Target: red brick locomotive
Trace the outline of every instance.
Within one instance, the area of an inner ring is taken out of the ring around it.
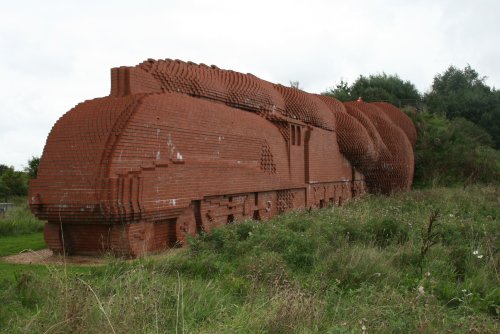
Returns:
[[[413,146],[417,133],[410,119],[398,109],[388,103],[341,102],[329,97],[312,94],[264,81],[252,75],[223,70],[216,67],[169,60],[149,60],[137,66],[112,69],[111,96],[83,102],[60,118],[50,133],[41,159],[37,178],[31,182],[29,203],[36,216],[47,221],[44,233],[46,243],[52,251],[73,254],[95,254],[106,252],[134,256],[163,249],[185,241],[186,236],[244,218],[265,219],[292,209],[323,207],[332,204],[338,205],[367,191],[389,193],[410,188],[413,175]]]

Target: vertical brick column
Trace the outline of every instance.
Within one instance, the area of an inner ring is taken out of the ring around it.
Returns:
[[[61,236],[61,231],[60,224],[50,223],[46,223],[44,229],[44,236],[45,242],[48,248],[50,249],[55,253],[62,253],[63,251],[63,244]]]

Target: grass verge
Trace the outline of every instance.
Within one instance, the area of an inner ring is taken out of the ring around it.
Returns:
[[[10,332],[71,332],[75,333],[128,332],[165,333],[169,332],[308,333],[336,333],[369,332],[392,333],[408,332],[499,333],[500,282],[498,272],[500,260],[499,243],[500,189],[489,186],[475,186],[467,188],[443,188],[420,190],[399,194],[392,197],[371,196],[336,207],[309,212],[291,212],[267,222],[248,221],[216,229],[209,235],[202,235],[190,240],[190,248],[174,252],[169,256],[144,258],[131,262],[115,259],[106,266],[89,268],[86,272],[67,271],[62,267],[51,268],[45,276],[29,270],[17,274],[14,281],[4,281],[0,294],[0,327]]]

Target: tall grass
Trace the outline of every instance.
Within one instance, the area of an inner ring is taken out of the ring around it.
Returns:
[[[25,198],[17,198],[15,201],[15,206],[11,209],[1,215],[0,216],[0,237],[5,236],[9,236],[41,232],[43,229],[44,223],[36,218],[30,211]]]
[[[51,267],[49,276],[43,277],[28,272],[20,273],[15,283],[0,282],[0,326],[9,332],[72,333],[130,332],[161,333],[292,333],[409,332],[498,333],[500,296],[498,266],[500,261],[498,220],[500,216],[500,189],[492,186],[473,186],[467,188],[418,190],[389,197],[371,196],[351,202],[342,207],[334,207],[310,212],[292,212],[267,222],[249,221],[223,227],[192,239],[188,248],[130,262],[112,258],[108,266],[91,268],[89,273],[74,274],[58,267]],[[426,238],[432,217],[434,239]],[[422,247],[428,240],[436,240],[426,250],[422,256]]]

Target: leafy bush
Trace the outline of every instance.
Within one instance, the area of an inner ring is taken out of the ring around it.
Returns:
[[[8,202],[10,198],[17,196],[26,196],[28,188],[27,185],[27,175],[23,172],[15,171],[13,167],[8,167],[4,165],[0,165],[0,201]]]
[[[445,116],[449,119],[453,119],[459,117],[466,119],[481,127],[492,136],[494,148],[500,149],[500,92],[491,88],[485,84],[485,77],[481,77],[477,72],[468,65],[462,70],[451,65],[443,74],[439,74],[435,76],[431,90],[425,96],[425,101],[430,112]]]
[[[500,151],[491,148],[492,140],[489,134],[473,123],[462,118],[457,118],[449,120],[442,116],[425,112],[417,113],[409,112],[417,128],[418,136],[415,152],[415,173],[414,182],[415,186],[436,185],[465,184],[477,182],[489,183],[500,181]]]
[[[369,229],[370,233],[374,238],[376,245],[383,247],[385,247],[393,243],[397,243],[402,244],[408,240],[408,226],[399,222],[394,219],[388,218],[378,218],[370,221],[369,225]]]

